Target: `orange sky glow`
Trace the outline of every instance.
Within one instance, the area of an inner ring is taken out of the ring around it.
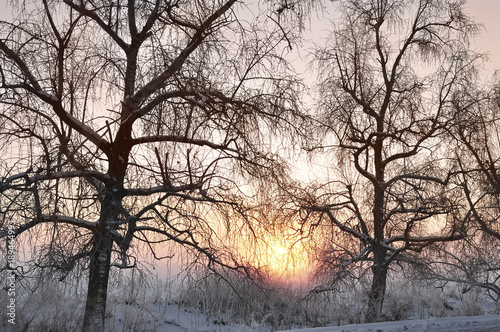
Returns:
[[[314,261],[310,253],[302,242],[292,234],[278,233],[273,235],[269,234],[258,240],[256,246],[250,246],[242,251],[242,256],[248,256],[248,261],[269,276],[269,278],[278,282],[300,282],[305,281],[314,269]],[[492,75],[494,71],[500,68],[500,21],[497,16],[500,11],[500,0],[467,0],[467,6],[469,13],[477,23],[482,23],[484,29],[471,46],[474,51],[489,53],[489,63],[485,64],[485,78]],[[0,20],[8,20],[9,13],[5,10],[6,6],[3,1],[0,5]],[[313,31],[318,28],[327,29],[327,24],[320,24],[312,19],[311,25],[318,25],[310,30]],[[297,67],[302,67],[305,63],[298,63]],[[157,265],[165,265],[166,263],[161,262]]]

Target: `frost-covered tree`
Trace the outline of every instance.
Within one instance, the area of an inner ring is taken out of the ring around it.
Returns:
[[[156,242],[172,241],[204,258],[208,263],[238,268],[230,253],[224,250],[222,235],[237,224],[230,214],[243,212],[242,197],[246,190],[237,190],[254,177],[265,177],[275,170],[275,158],[268,149],[274,128],[291,122],[295,115],[298,85],[282,57],[293,41],[293,27],[286,19],[287,6],[272,3],[268,15],[253,16],[244,3],[233,0],[201,1],[161,0],[144,1],[126,0],[109,1],[44,0],[16,2],[15,18],[0,23],[0,149],[4,157],[0,167],[1,238],[6,236],[9,219],[14,221],[16,237],[39,244],[29,263],[69,271],[80,262],[89,269],[89,279],[83,330],[103,330],[110,267],[134,267],[134,246],[142,241],[153,250]]]
[[[477,57],[468,50],[469,36],[479,30],[464,12],[464,1],[424,0],[403,1],[397,0],[346,0],[336,2],[339,15],[333,19],[333,31],[326,46],[315,53],[316,63],[320,69],[318,113],[319,130],[324,133],[324,142],[311,148],[329,156],[332,177],[303,197],[302,207],[310,211],[307,217],[315,228],[329,229],[328,246],[323,258],[338,263],[336,269],[348,269],[361,264],[370,266],[372,277],[366,320],[375,322],[380,318],[390,266],[408,251],[418,252],[433,242],[456,240],[463,237],[460,214],[456,209],[457,189],[450,184],[449,152],[443,136],[453,123],[453,99],[455,92],[466,87],[474,76]]]
[[[480,287],[486,290],[496,301],[500,296],[500,271],[496,254],[500,241],[500,134],[500,87],[495,76],[493,85],[470,84],[454,94],[455,121],[449,132],[453,153],[449,155],[456,160],[457,167],[456,182],[462,190],[464,214],[469,238],[458,246],[439,246],[437,252],[440,260],[427,259],[432,263],[428,272],[431,277],[440,280],[457,282],[471,287]]]
[[[460,183],[462,187],[470,216],[471,226],[478,228],[495,239],[500,240],[500,224],[498,220],[500,216],[500,167],[499,156],[500,138],[499,134],[500,126],[499,116],[500,112],[500,85],[496,83],[492,86],[480,87],[472,84],[455,95],[456,123],[450,132],[456,146],[454,155],[460,168]]]

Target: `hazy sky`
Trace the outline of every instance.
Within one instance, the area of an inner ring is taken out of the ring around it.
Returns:
[[[487,72],[491,74],[495,70],[500,68],[500,0],[467,0],[467,5],[468,13],[473,17],[476,22],[484,25],[484,29],[481,33],[481,36],[476,39],[473,45],[473,49],[480,52],[488,52],[490,55],[490,62],[486,66]],[[7,0],[0,0],[0,20],[8,20],[10,17],[10,10],[8,9]]]
[[[481,37],[477,37],[473,46],[476,51],[487,52],[490,54],[490,63],[486,65],[486,69],[491,73],[495,70],[500,68],[500,0],[467,0],[467,6],[469,14],[473,17],[476,22],[484,25],[484,29],[481,33]]]

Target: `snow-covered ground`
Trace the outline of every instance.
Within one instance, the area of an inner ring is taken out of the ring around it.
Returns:
[[[110,284],[106,314],[106,332],[267,332],[291,329],[298,332],[484,332],[500,332],[500,303],[494,301],[479,289],[465,291],[452,285],[437,289],[434,284],[419,283],[413,280],[394,280],[385,302],[384,318],[391,322],[372,324],[355,324],[362,322],[365,308],[363,288],[340,289],[333,293],[321,293],[305,296],[302,290],[294,288],[264,292],[243,280],[235,281],[229,286],[223,279],[213,276],[190,280],[173,277],[163,278],[128,271],[124,271],[114,275]],[[0,331],[16,332],[27,331],[47,331],[72,332],[81,329],[82,314],[84,310],[85,286],[75,278],[65,283],[49,278],[34,284],[38,287],[20,289],[15,326],[6,325],[6,321],[0,321]],[[0,303],[6,303],[5,293],[0,292]],[[331,326],[318,328],[299,329],[309,326]],[[334,326],[349,323],[353,325]]]
[[[468,316],[424,319],[420,320],[412,320],[366,324],[359,324],[314,328],[287,330],[285,331],[304,332],[500,332],[500,315],[485,315],[483,316]],[[237,324],[223,319],[210,319],[197,311],[187,308],[183,309],[174,304],[163,307],[160,311],[154,309],[150,312],[152,318],[157,315],[162,318],[148,321],[147,331],[166,332],[243,332],[271,331],[269,328],[261,325],[250,326]],[[115,326],[118,330],[122,331],[121,326]]]
[[[289,330],[285,331],[304,332],[500,332],[500,315],[486,315],[484,316],[468,316],[424,319],[366,324],[357,324],[338,326],[314,328]],[[236,324],[228,321],[210,319],[199,313],[191,310],[181,309],[176,305],[170,305],[166,307],[161,319],[148,326],[148,331],[165,332],[245,332],[270,331],[270,329],[261,325],[259,326],[249,326]]]
[[[172,304],[162,308],[161,312],[150,310],[151,316],[144,326],[144,331],[167,332],[252,332],[263,331],[261,326],[253,328],[243,325],[239,325],[223,319],[215,319],[207,317],[197,311],[187,308],[181,310],[177,304]],[[115,326],[110,328],[115,331],[128,331],[126,327],[119,323],[115,323]]]
[[[500,332],[500,315],[487,315],[485,316],[477,316],[434,318],[422,320],[417,320],[363,324],[316,328],[293,330],[295,332]]]

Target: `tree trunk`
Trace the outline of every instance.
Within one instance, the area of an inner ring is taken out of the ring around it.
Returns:
[[[384,220],[384,210],[385,202],[384,189],[382,185],[384,178],[384,169],[382,165],[382,142],[377,142],[375,152],[375,159],[376,175],[378,182],[374,189],[374,206],[373,210],[374,226],[373,260],[372,271],[372,284],[369,296],[368,307],[366,317],[366,322],[376,322],[380,320],[386,288],[387,278],[387,268],[386,259],[387,249],[382,244],[385,235],[384,229],[385,225]]]
[[[89,272],[89,279],[86,306],[82,332],[89,332],[104,331],[105,325],[105,319],[107,292],[113,242],[109,225],[109,221],[116,220],[117,214],[117,201],[120,198],[114,197],[108,197],[102,202],[101,215],[98,228],[94,236],[91,254]]]
[[[385,263],[386,249],[381,246],[379,242],[374,245],[374,262],[371,268],[373,276],[371,289],[369,295],[368,307],[366,315],[366,322],[370,323],[379,321],[381,316],[386,289],[387,279],[387,267]]]
[[[103,331],[104,329],[106,304],[108,280],[109,276],[112,241],[107,231],[102,234],[96,235],[91,255],[90,266],[90,271],[88,287],[87,298],[83,328],[83,332]]]

